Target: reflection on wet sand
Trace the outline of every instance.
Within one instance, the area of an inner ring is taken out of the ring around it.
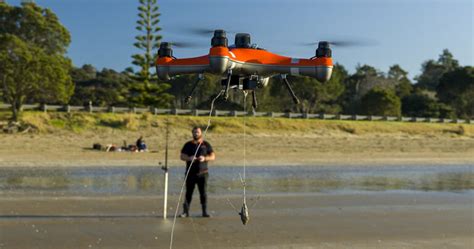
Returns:
[[[252,167],[248,169],[247,189],[251,192],[261,194],[270,193],[299,193],[353,190],[377,191],[394,190],[440,191],[458,192],[474,189],[474,173],[470,166],[464,165],[456,166],[390,166],[377,168],[371,167],[331,167],[327,166],[299,167],[295,166],[289,167]],[[119,167],[97,168],[23,168],[19,169],[5,168],[0,168],[0,187],[3,195],[25,194],[60,195],[148,195],[159,194],[163,188],[162,184],[162,172],[159,168],[147,167]],[[241,168],[237,167],[215,167],[211,173],[210,193],[217,194],[236,194],[241,192],[241,186],[239,175]],[[171,193],[175,194],[180,188],[183,176],[180,168],[173,168],[171,172],[170,187]]]

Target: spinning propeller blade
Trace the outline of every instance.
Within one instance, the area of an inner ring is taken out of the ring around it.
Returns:
[[[336,47],[353,47],[370,46],[374,46],[378,44],[376,41],[370,40],[328,40],[329,44]],[[303,46],[317,46],[319,42],[312,42],[308,43],[301,43],[298,45]]]
[[[210,28],[189,27],[184,27],[182,28],[175,28],[173,32],[176,33],[192,35],[200,36],[205,37],[212,37],[212,34],[213,36],[215,30],[222,30],[226,32],[228,34],[233,34],[237,33],[233,31],[229,31],[225,29],[219,28],[212,29]]]
[[[198,48],[209,47],[207,46],[209,45],[200,43],[194,42],[170,42],[173,47],[182,48]]]

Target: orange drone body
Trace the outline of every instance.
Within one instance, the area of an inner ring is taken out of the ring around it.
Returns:
[[[329,80],[333,67],[332,58],[328,57],[315,57],[308,59],[295,58],[287,57],[272,53],[266,50],[254,48],[236,48],[220,46],[216,46],[211,48],[208,55],[198,57],[178,59],[171,57],[159,57],[156,62],[158,75],[161,79],[166,80],[176,75],[183,74],[195,74],[206,73],[223,74],[230,71],[234,75],[246,76],[257,75],[262,78],[266,78],[277,74],[300,75],[311,76],[323,82]]]
[[[258,88],[267,85],[271,76],[279,75],[290,93],[295,103],[300,103],[292,89],[287,79],[286,75],[302,75],[312,77],[322,82],[327,82],[330,78],[332,73],[333,65],[331,56],[332,52],[329,46],[329,42],[319,42],[316,52],[316,56],[308,59],[296,58],[282,56],[257,47],[256,45],[251,45],[250,40],[250,35],[245,33],[236,34],[235,39],[235,45],[229,46],[225,30],[215,30],[214,35],[211,41],[211,47],[208,54],[200,57],[177,59],[173,56],[173,52],[171,47],[172,43],[161,43],[156,64],[157,74],[160,79],[167,80],[174,76],[182,74],[198,74],[199,76],[186,100],[187,102],[192,98],[192,94],[202,77],[202,73],[211,73],[223,76],[222,84],[225,88],[224,100],[228,98],[228,92],[230,88],[238,88],[248,92],[252,92],[253,98],[253,105],[256,109],[257,103],[255,91]]]

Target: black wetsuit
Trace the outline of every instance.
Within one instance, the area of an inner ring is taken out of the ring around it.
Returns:
[[[190,161],[186,162],[186,173],[189,169],[189,173],[186,182],[186,203],[189,208],[190,203],[191,204],[193,192],[196,184],[198,185],[198,189],[200,194],[200,201],[203,206],[207,205],[207,191],[208,169],[208,161],[200,162],[196,159],[193,163],[190,170],[189,168],[191,163]],[[190,157],[196,155],[196,157],[204,156],[208,156],[213,153],[213,149],[211,145],[205,140],[200,147],[198,152],[196,153],[199,144],[198,142],[190,141],[182,147],[181,153],[185,154]]]

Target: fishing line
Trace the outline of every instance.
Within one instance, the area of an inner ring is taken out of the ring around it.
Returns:
[[[173,244],[174,232],[178,210],[179,210],[179,206],[187,179],[192,166],[196,158],[196,156],[206,136],[208,130],[210,126],[215,101],[221,96],[224,91],[225,90],[221,90],[217,96],[212,100],[209,115],[207,126],[202,136],[202,139],[197,148],[195,152],[192,160],[188,169],[187,169],[183,184],[181,188],[180,194],[178,200],[177,206],[174,215],[172,228],[170,242],[170,247],[168,248],[172,249]]]
[[[247,105],[246,101],[248,92],[246,91],[244,91],[244,123],[244,128],[243,126],[244,132],[244,155],[243,174],[243,179],[241,176],[241,180],[243,185],[243,201],[245,205],[246,203],[246,128],[247,110]]]

